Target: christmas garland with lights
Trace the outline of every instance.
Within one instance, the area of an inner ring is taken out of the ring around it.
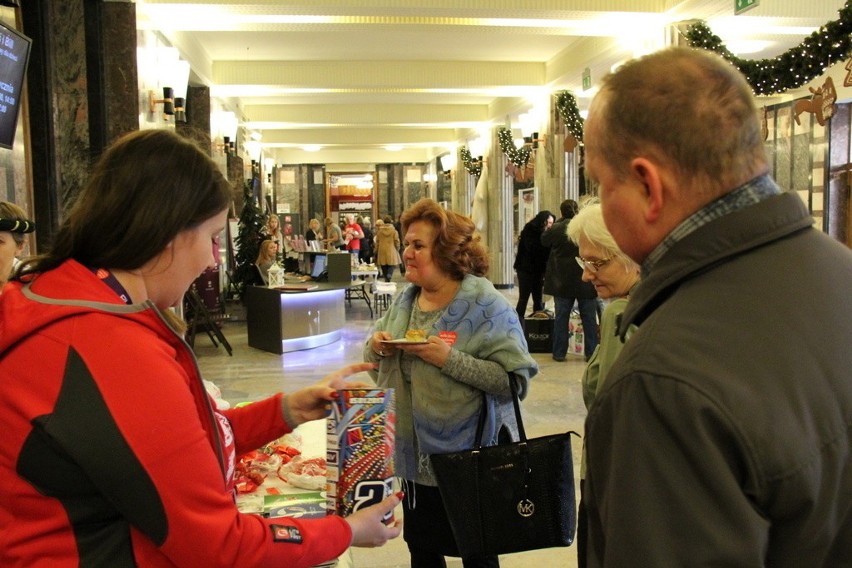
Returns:
[[[526,165],[529,160],[531,153],[531,148],[525,144],[521,149],[516,147],[513,139],[511,130],[502,126],[497,132],[498,141],[502,151],[507,157],[511,163],[518,167],[522,167]]]
[[[471,175],[478,177],[481,175],[482,165],[480,161],[474,159],[466,146],[462,146],[460,149],[460,156],[465,170]]]
[[[569,133],[580,143],[583,139],[583,119],[580,115],[576,100],[573,94],[570,91],[564,90],[556,93],[556,109],[559,116],[565,124]]]
[[[797,46],[774,58],[757,60],[745,60],[737,57],[727,49],[720,38],[714,34],[705,23],[699,22],[690,26],[685,34],[690,46],[713,51],[729,61],[741,71],[754,91],[758,95],[769,95],[800,87],[820,75],[833,63],[849,56],[852,45],[852,0],[848,0],[839,11],[839,18],[826,24],[806,38]]]

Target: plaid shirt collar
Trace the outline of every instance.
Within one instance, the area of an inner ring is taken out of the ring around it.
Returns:
[[[642,264],[641,270],[643,279],[647,276],[659,260],[678,242],[702,226],[723,216],[753,205],[771,196],[780,194],[781,190],[768,174],[764,174],[753,179],[705,206],[687,218],[672,231],[649,255]]]

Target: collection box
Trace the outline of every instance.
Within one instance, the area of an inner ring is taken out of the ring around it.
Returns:
[[[531,353],[550,353],[552,350],[552,337],[554,324],[554,320],[550,318],[525,318],[524,323],[524,329],[529,351]]]
[[[393,462],[395,427],[394,389],[344,389],[338,391],[339,396],[332,404],[332,411],[327,423],[327,494],[329,514],[347,516],[360,509],[380,502],[392,492],[394,469]]]

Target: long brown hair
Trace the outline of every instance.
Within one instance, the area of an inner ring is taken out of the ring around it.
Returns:
[[[117,140],[101,157],[54,238],[51,248],[46,254],[27,261],[19,274],[42,272],[55,268],[67,259],[74,259],[86,266],[130,270],[139,268],[162,251],[180,232],[195,227],[228,207],[231,198],[229,185],[214,162],[193,142],[167,130],[143,130],[130,133]]]

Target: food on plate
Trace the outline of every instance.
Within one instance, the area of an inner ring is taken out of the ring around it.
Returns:
[[[427,334],[426,330],[412,329],[408,329],[405,334],[405,340],[413,342],[422,342],[427,340]]]

